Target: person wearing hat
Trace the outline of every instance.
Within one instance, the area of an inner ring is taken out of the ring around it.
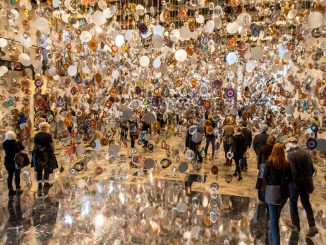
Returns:
[[[261,127],[260,131],[261,133],[256,135],[254,138],[253,143],[253,148],[256,154],[256,158],[258,162],[258,160],[259,152],[261,148],[262,147],[266,145],[267,143],[268,134],[267,133],[268,129],[268,125],[264,124]]]
[[[32,154],[32,162],[31,166],[34,167],[38,184],[38,191],[37,193],[38,197],[42,197],[42,190],[45,197],[47,196],[49,189],[53,186],[49,182],[49,177],[50,173],[53,173],[53,169],[58,168],[57,160],[54,154],[54,148],[52,136],[49,132],[50,126],[47,122],[43,122],[39,124],[39,131],[34,137],[34,143],[35,145]]]
[[[312,237],[318,233],[318,230],[315,224],[315,220],[313,212],[310,201],[310,195],[313,191],[314,187],[312,177],[315,171],[313,166],[313,162],[309,152],[303,149],[298,146],[298,139],[290,137],[286,142],[285,146],[288,153],[287,157],[291,170],[292,178],[289,184],[290,204],[290,211],[292,223],[292,227],[294,231],[300,231],[300,223],[298,209],[297,204],[299,195],[301,200],[302,205],[305,210],[309,225],[309,230],[307,234],[308,237]]]

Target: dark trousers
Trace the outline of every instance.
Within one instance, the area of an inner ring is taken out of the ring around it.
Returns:
[[[235,173],[238,173],[238,175],[241,175],[240,160],[241,159],[236,158],[238,159],[234,159],[235,161],[235,167],[236,165]]]
[[[49,170],[47,168],[45,169],[41,169],[37,171],[36,172],[36,176],[37,180],[39,183],[42,182],[42,178],[44,182],[48,182],[50,173],[49,174]]]
[[[133,138],[131,138],[131,148],[134,148],[135,146],[135,139]]]
[[[225,142],[223,146],[224,146],[225,157],[226,159],[226,163],[231,163],[232,162],[232,158],[230,161],[227,157],[227,154],[230,150],[232,146],[232,144],[225,144]]]
[[[269,214],[270,219],[269,226],[270,231],[269,240],[269,245],[280,245],[280,239],[279,224],[279,220],[282,208],[283,208],[287,200],[288,199],[283,199],[281,205],[278,205],[268,204]]]
[[[13,178],[15,175],[15,183],[16,189],[20,189],[20,169],[16,169],[12,170],[8,170],[8,172],[7,185],[9,190],[13,190],[12,181],[13,183]]]
[[[298,188],[297,184],[295,183],[291,183],[289,184],[290,202],[290,210],[292,222],[293,225],[300,229],[300,223],[297,204],[299,195],[301,200],[302,205],[305,210],[309,225],[311,227],[315,226],[315,221],[313,212],[309,198],[309,193],[303,188]]]
[[[248,167],[247,159],[246,154],[246,152],[243,157],[240,161],[241,161],[241,169],[247,169]],[[247,153],[247,150],[246,151]]]
[[[206,155],[207,155],[209,144],[210,142],[212,145],[212,155],[214,158],[215,148],[215,138],[208,138],[210,137],[206,138],[206,142],[205,151]]]

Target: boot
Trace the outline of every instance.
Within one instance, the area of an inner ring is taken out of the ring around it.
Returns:
[[[44,196],[47,196],[48,194],[49,189],[53,186],[53,184],[47,183],[45,183],[44,186],[43,190]]]
[[[310,227],[308,232],[306,236],[309,237],[313,237],[317,234],[319,233],[319,232],[316,226],[311,226],[313,227]]]
[[[42,190],[43,188],[42,183],[40,183],[38,184],[37,197],[41,197],[42,195]]]
[[[19,195],[21,195],[23,193],[23,189],[22,191],[20,188],[16,190],[16,194]]]
[[[15,195],[16,195],[16,191],[15,191],[11,189],[12,190],[9,190],[8,196],[11,197]]]
[[[241,173],[238,177],[238,181],[241,181],[242,180],[242,176]]]

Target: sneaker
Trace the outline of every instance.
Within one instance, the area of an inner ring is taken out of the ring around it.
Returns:
[[[310,226],[308,233],[305,235],[308,237],[313,237],[317,234],[319,233],[319,232],[316,226],[312,226],[311,228]]]

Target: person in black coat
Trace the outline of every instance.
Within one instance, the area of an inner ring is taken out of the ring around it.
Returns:
[[[54,153],[54,148],[52,136],[49,132],[49,124],[45,122],[41,122],[39,126],[40,131],[34,136],[34,144],[35,144],[32,155],[32,167],[34,167],[38,184],[38,196],[41,196],[43,191],[45,197],[47,195],[49,190],[52,186],[49,182],[49,177],[50,173],[52,173],[54,169],[59,168]],[[44,187],[42,186],[44,182]]]
[[[313,166],[313,162],[309,152],[304,149],[298,148],[298,142],[295,138],[290,138],[286,144],[286,148],[288,152],[287,158],[291,169],[292,176],[292,180],[289,184],[290,204],[290,210],[292,223],[294,230],[299,231],[300,229],[300,222],[297,204],[299,196],[303,207],[306,213],[309,225],[309,230],[307,234],[308,237],[313,237],[319,232],[315,224],[315,220],[313,211],[311,206],[310,199],[310,195],[314,189],[312,177],[315,171]]]
[[[274,144],[272,152],[265,166],[263,177],[267,184],[271,186],[280,186],[281,198],[280,203],[276,204],[267,201],[269,200],[266,195],[266,201],[268,205],[270,220],[270,235],[269,244],[274,245],[279,245],[280,243],[279,220],[282,208],[283,208],[287,200],[289,195],[288,184],[291,180],[291,172],[289,164],[286,159],[285,155],[285,151],[283,145],[279,144]]]
[[[247,121],[243,121],[242,124],[242,133],[244,136],[245,137],[246,151],[246,153],[248,149],[250,149],[252,142],[252,133],[250,129],[248,128],[247,127]],[[244,157],[242,159],[242,167],[241,165],[242,170],[247,171],[248,167],[246,154],[244,154]]]
[[[265,203],[265,193],[266,183],[263,179],[263,174],[265,166],[266,163],[272,152],[273,147],[275,144],[276,140],[275,136],[271,134],[272,135],[269,135],[267,140],[267,144],[261,148],[259,152],[257,164],[258,176],[256,184],[256,188],[258,191],[258,197],[261,202]]]
[[[258,163],[258,157],[260,148],[266,145],[268,136],[267,132],[268,130],[268,125],[264,124],[261,127],[261,133],[255,136],[253,142],[253,148],[256,154],[256,157]]]
[[[150,134],[151,126],[152,125],[144,121],[142,123],[142,134],[143,146],[144,148],[147,147],[148,143],[149,143],[148,139],[144,137],[145,135]]]
[[[237,127],[235,131],[235,135],[233,137],[233,158],[235,161],[236,168],[235,171],[234,176],[238,176],[238,181],[242,180],[241,170],[240,165],[240,161],[243,157],[246,151],[246,143],[244,135],[243,135],[240,127]]]
[[[6,169],[8,173],[7,184],[9,193],[9,196],[12,196],[16,194],[21,194],[22,192],[20,185],[20,168],[17,167],[15,163],[15,154],[24,149],[23,145],[18,141],[16,140],[16,136],[15,132],[11,131],[8,131],[5,135],[5,140],[3,144],[3,148],[5,152],[5,156],[4,163]],[[12,184],[13,178],[15,175],[15,180],[16,192],[13,188]]]

